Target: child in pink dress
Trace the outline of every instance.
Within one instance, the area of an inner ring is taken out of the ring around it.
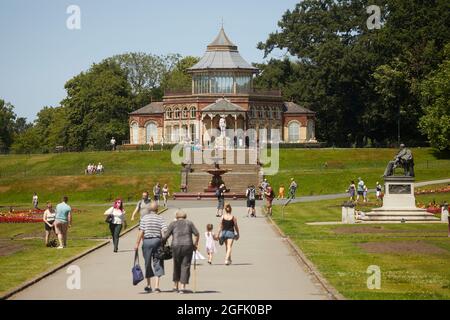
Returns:
[[[213,226],[212,224],[208,224],[206,228],[207,228],[207,231],[205,232],[206,246],[205,244],[207,254],[208,256],[208,263],[212,265],[212,261],[213,255],[216,251],[215,242],[216,238],[212,231],[213,231]]]

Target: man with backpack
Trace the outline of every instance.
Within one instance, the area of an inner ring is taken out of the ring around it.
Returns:
[[[291,178],[291,182],[289,188],[289,198],[294,199],[295,199],[295,197],[296,191],[298,186],[294,179],[295,178]]]
[[[255,203],[256,197],[256,190],[254,185],[249,185],[246,191],[247,203],[247,217],[249,217],[249,213],[251,217],[256,217]]]
[[[225,198],[226,186],[222,183],[218,189],[216,190],[216,194],[218,201],[217,212],[216,217],[220,217],[224,214],[223,213]]]

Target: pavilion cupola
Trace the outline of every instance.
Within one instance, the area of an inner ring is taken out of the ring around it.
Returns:
[[[242,58],[238,51],[238,47],[229,39],[222,27],[217,36],[207,47],[207,49],[201,60],[187,71],[193,75],[192,88],[193,94],[244,94],[249,93],[252,89],[252,83],[253,75],[257,73],[258,69],[254,67]]]

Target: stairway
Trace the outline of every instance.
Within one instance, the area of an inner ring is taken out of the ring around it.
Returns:
[[[207,187],[213,175],[207,173],[205,170],[214,168],[214,162],[217,161],[221,169],[229,169],[232,170],[222,175],[222,178],[225,183],[227,188],[230,189],[230,194],[239,193],[244,194],[249,184],[259,185],[261,177],[259,175],[260,171],[260,167],[257,163],[257,151],[254,149],[239,149],[235,150],[223,150],[218,158],[211,156],[211,152],[193,151],[191,154],[191,171],[187,176],[187,193],[203,193]],[[203,163],[198,163],[200,158]]]

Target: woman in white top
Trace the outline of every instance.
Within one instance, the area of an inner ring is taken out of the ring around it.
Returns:
[[[166,184],[165,183],[162,189],[162,193],[163,197],[164,207],[168,206],[167,205],[167,200],[170,195],[169,192],[168,185]]]
[[[109,226],[113,240],[114,250],[115,254],[118,250],[118,246],[120,233],[122,229],[122,224],[126,229],[125,211],[123,207],[123,203],[121,199],[116,199],[114,203],[113,207],[112,207],[105,211],[104,215],[111,216],[112,218],[109,223]]]
[[[56,216],[56,212],[53,208],[51,203],[47,201],[47,207],[45,211],[44,210],[43,218],[45,229],[45,245],[49,247],[49,240],[51,231],[55,232],[54,225],[55,218]]]

